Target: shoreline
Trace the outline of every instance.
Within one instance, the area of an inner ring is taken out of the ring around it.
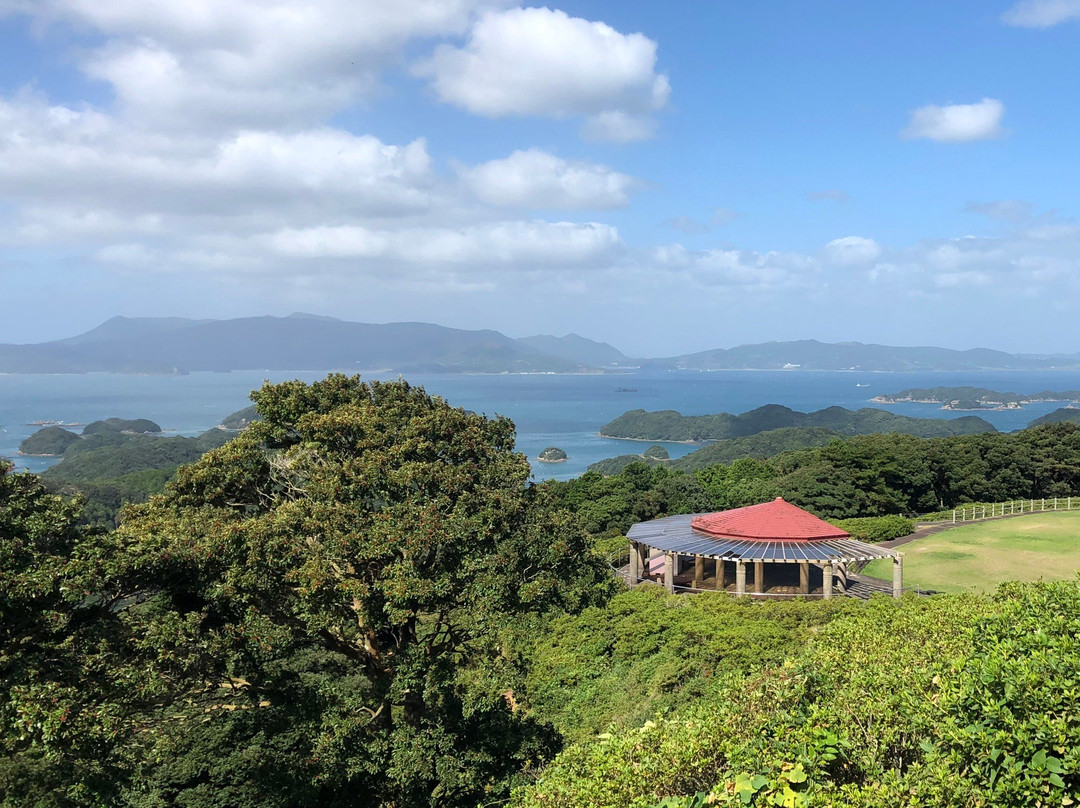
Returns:
[[[648,439],[644,438],[638,438],[611,436],[598,432],[595,436],[607,439],[633,441],[651,443],[669,443],[683,445],[704,445],[717,442],[721,439],[699,440]]]

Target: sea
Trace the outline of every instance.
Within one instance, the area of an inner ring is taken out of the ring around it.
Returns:
[[[875,405],[869,399],[913,387],[969,385],[1019,393],[1080,389],[1080,371],[1017,371],[881,373],[786,370],[782,371],[643,371],[614,374],[410,374],[407,380],[459,407],[491,416],[500,415],[513,419],[517,430],[517,448],[531,459],[534,479],[567,479],[581,475],[591,463],[618,455],[643,453],[649,443],[598,437],[601,426],[629,409],[675,410],[684,414],[739,413],[773,402],[805,412],[835,405],[853,409],[874,406],[908,416],[947,418],[968,414],[942,411],[938,405],[919,404]],[[24,457],[18,454],[19,442],[39,428],[34,421],[50,420],[83,424],[108,417],[149,418],[163,427],[167,434],[194,436],[218,424],[227,415],[248,405],[250,391],[268,382],[298,379],[309,382],[324,377],[326,372],[238,371],[168,376],[93,373],[73,375],[0,374],[0,455],[13,461],[18,468],[39,472],[58,462],[55,458]],[[1031,404],[1020,410],[975,412],[1003,432],[1023,428],[1032,420],[1065,404]],[[564,448],[570,460],[556,464],[541,463],[534,458],[546,447]],[[700,447],[683,443],[661,443],[674,458]],[[394,379],[397,373],[378,372],[362,374],[367,379]]]

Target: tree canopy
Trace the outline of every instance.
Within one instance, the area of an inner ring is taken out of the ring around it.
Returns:
[[[110,604],[85,616],[110,635],[128,695],[106,693],[105,703],[116,717],[111,743],[97,753],[123,773],[110,779],[112,790],[81,782],[102,804],[211,806],[468,805],[506,790],[517,771],[556,752],[559,738],[551,729],[516,712],[499,638],[517,616],[583,608],[604,598],[612,586],[609,572],[588,548],[588,537],[568,513],[550,508],[543,491],[527,484],[530,464],[515,448],[512,422],[470,414],[401,381],[367,383],[334,374],[322,382],[267,385],[252,395],[263,420],[179,472],[165,493],[129,510],[119,531],[71,552],[85,594],[74,608]]]

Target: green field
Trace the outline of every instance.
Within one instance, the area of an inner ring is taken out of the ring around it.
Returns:
[[[971,591],[984,592],[993,591],[1000,582],[1008,580],[1032,581],[1072,578],[1080,571],[1080,511],[1059,513],[1042,513],[950,529],[898,548],[904,555],[904,585],[948,592]],[[876,561],[864,570],[869,575],[891,580],[891,561]]]

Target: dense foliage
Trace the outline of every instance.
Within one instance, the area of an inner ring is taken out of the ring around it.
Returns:
[[[1055,410],[1032,421],[1028,426],[1033,427],[1048,424],[1066,422],[1080,424],[1080,408],[1072,407],[1064,407]]]
[[[994,502],[1080,495],[1080,425],[1060,423],[1009,434],[995,433],[928,439],[898,434],[860,436],[834,440],[825,446],[786,453],[764,460],[745,458],[727,465],[713,464],[689,473],[637,463],[608,478],[591,471],[574,480],[548,483],[558,502],[579,511],[590,531],[600,534],[623,533],[633,522],[664,515],[724,509],[757,503],[780,496],[829,520],[897,514],[909,516],[953,507],[966,502]]]
[[[896,514],[878,517],[863,517],[835,520],[834,524],[851,534],[852,538],[856,540],[871,543],[876,543],[893,540],[913,533],[915,529],[915,521]]]
[[[970,416],[953,419],[931,418],[916,418],[894,414],[882,409],[866,408],[854,411],[836,406],[809,413],[798,412],[784,406],[771,404],[737,415],[726,413],[696,416],[686,416],[672,410],[650,412],[640,409],[628,411],[602,427],[599,434],[608,437],[660,441],[699,441],[732,439],[786,427],[817,427],[844,435],[859,435],[883,433],[898,433],[926,437],[935,437],[974,434],[995,431],[993,426],[981,418]]]
[[[81,495],[86,501],[83,518],[90,523],[112,527],[117,524],[120,511],[125,504],[145,502],[152,494],[161,492],[179,465],[196,461],[207,451],[222,445],[232,436],[222,429],[212,429],[198,437],[161,437],[144,434],[132,434],[118,430],[100,430],[70,445],[64,454],[61,462],[44,473],[42,478],[51,490],[67,495]]]
[[[612,726],[637,726],[657,713],[671,711],[711,694],[729,673],[745,674],[779,664],[799,649],[811,635],[835,616],[856,608],[851,600],[757,604],[725,597],[688,597],[669,595],[659,586],[644,586],[618,595],[603,607],[591,607],[578,615],[557,617],[544,625],[527,651],[525,691],[532,714],[553,725],[566,737],[580,741]]]
[[[894,603],[882,598],[830,623],[812,643],[786,663],[762,675],[736,676],[677,712],[632,729],[619,729],[567,749],[533,787],[517,792],[513,804],[522,808],[589,805],[596,808],[656,805],[662,798],[705,796],[710,804],[738,806],[891,806],[1068,806],[1080,796],[1080,731],[1076,665],[1080,650],[1080,590],[1074,582],[1006,587],[996,599],[951,596]]]
[[[748,436],[723,440],[708,444],[674,461],[671,467],[691,471],[719,463],[729,463],[742,458],[769,458],[789,451],[824,446],[841,437],[840,433],[821,427],[785,427],[765,431]]]
[[[179,472],[164,494],[130,510],[118,532],[79,543],[70,533],[75,510],[46,495],[35,480],[29,516],[13,511],[34,532],[0,557],[21,601],[4,609],[5,665],[24,677],[8,676],[3,733],[19,764],[0,767],[0,798],[12,805],[184,806],[206,808],[365,805],[464,806],[499,797],[524,769],[551,756],[561,741],[553,730],[515,709],[507,684],[515,681],[499,638],[514,620],[555,610],[570,613],[602,600],[613,587],[609,569],[589,552],[587,537],[567,513],[550,509],[540,491],[528,485],[529,462],[513,450],[513,425],[457,410],[403,382],[371,383],[333,375],[311,386],[296,382],[266,386],[252,395],[265,419]],[[98,686],[90,676],[85,694],[72,687],[79,670],[109,674]]]
[[[562,462],[568,460],[568,456],[564,449],[556,447],[547,447],[538,454],[538,459],[543,462]]]

